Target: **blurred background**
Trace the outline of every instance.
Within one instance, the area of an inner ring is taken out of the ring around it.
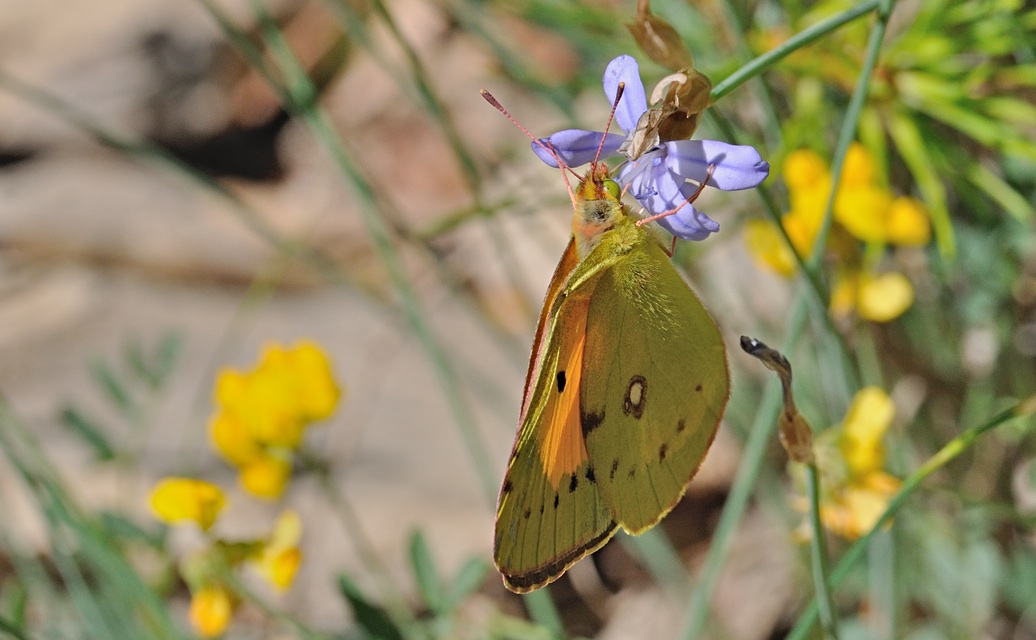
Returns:
[[[651,2],[717,89],[695,137],[754,145],[773,168],[764,188],[732,194],[708,189],[697,204],[723,227],[705,243],[681,242],[674,259],[722,328],[732,369],[732,399],[716,441],[683,501],[652,536],[614,541],[552,586],[546,603],[506,593],[490,560],[495,498],[513,440],[528,352],[542,294],[570,233],[570,202],[560,175],[534,158],[522,133],[478,96],[486,87],[536,136],[571,127],[602,130],[610,109],[599,82],[608,61],[624,52],[638,58],[647,88],[674,70],[652,60],[626,25],[644,19],[635,2],[419,0],[7,2],[0,14],[0,517],[0,634],[16,638],[185,637],[208,635],[191,606],[214,580],[227,589],[226,637],[680,637],[785,638],[813,597],[803,469],[788,462],[773,433],[779,405],[775,379],[736,346],[745,333],[784,350],[795,368],[797,405],[813,427],[825,490],[821,510],[834,564],[875,522],[906,479],[945,444],[992,420],[991,428],[962,441],[960,458],[939,461],[891,528],[878,529],[834,598],[845,638],[1036,638],[1036,470],[1031,419],[998,413],[1036,392],[1036,7],[1020,0],[899,1],[884,20],[883,2]],[[256,496],[210,431],[226,402],[217,386],[228,370],[251,371],[275,343],[295,346],[302,339],[317,344],[342,395],[287,453],[290,476],[272,495]],[[232,542],[266,540],[285,508],[299,514],[301,561],[288,589],[276,589],[242,568]],[[228,499],[211,529],[157,520],[151,490],[166,475],[204,479]],[[830,227],[819,222],[840,174]]]

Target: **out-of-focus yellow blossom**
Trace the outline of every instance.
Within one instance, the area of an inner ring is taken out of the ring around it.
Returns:
[[[855,311],[864,319],[885,323],[901,314],[913,303],[913,287],[903,275],[890,273],[879,275],[861,266],[857,241],[906,246],[923,246],[932,238],[928,213],[920,201],[907,197],[896,197],[878,181],[877,163],[862,144],[854,143],[849,147],[833,206],[834,226],[826,248],[834,253],[844,273],[837,281],[832,297],[832,310],[835,315],[846,316]],[[790,211],[782,216],[781,223],[795,251],[801,256],[809,255],[817,238],[833,180],[826,162],[813,150],[796,150],[787,155],[782,173],[789,189]],[[758,262],[785,276],[793,275],[797,266],[795,257],[775,227],[767,221],[752,221],[746,229],[746,244]],[[846,244],[850,238],[855,238],[854,245]]]
[[[296,512],[289,510],[282,513],[279,517],[269,541],[264,545],[255,565],[257,570],[267,581],[280,590],[285,590],[292,584],[302,559],[302,555],[298,545],[301,538],[301,520]]]
[[[215,387],[216,411],[210,421],[210,439],[215,449],[231,464],[239,468],[241,485],[249,492],[264,498],[277,498],[282,494],[290,476],[292,452],[300,446],[306,430],[313,422],[329,417],[342,395],[334,380],[329,360],[319,346],[309,341],[302,341],[289,348],[276,344],[265,345],[260,361],[253,370],[243,372],[228,367],[219,373]]]
[[[230,593],[220,585],[209,585],[201,588],[192,594],[189,612],[189,619],[192,626],[198,634],[206,638],[221,635],[227,627],[233,613],[233,599]]]
[[[161,480],[152,491],[150,498],[151,507],[158,518],[165,522],[172,524],[189,521],[195,522],[204,530],[208,530],[213,524],[226,503],[226,497],[218,486],[201,480],[177,477],[172,477]]]
[[[874,276],[868,274],[851,274],[838,280],[832,293],[830,308],[834,315],[840,317],[848,316],[855,310],[861,318],[877,322],[887,322],[901,315],[912,305],[914,298],[914,291],[909,279],[897,272],[890,272]]]
[[[887,214],[887,233],[888,241],[892,244],[907,246],[925,246],[931,239],[931,226],[928,212],[922,203],[912,197],[902,196],[894,199],[890,205]]]
[[[821,520],[825,527],[847,539],[854,540],[869,531],[874,525],[900,487],[901,481],[884,471],[885,451],[882,440],[894,417],[894,405],[886,393],[877,387],[868,387],[859,391],[854,398],[841,425],[826,431],[817,440],[817,458],[823,478],[820,512]]]
[[[239,467],[239,479],[242,487],[247,491],[257,497],[269,499],[274,499],[282,495],[291,474],[291,460],[282,452],[272,452],[268,454],[265,453]]]
[[[858,481],[843,487],[837,497],[821,504],[821,520],[826,528],[848,540],[855,540],[869,532],[884,512],[893,496],[897,493],[901,485],[900,480],[884,472],[875,472]]]

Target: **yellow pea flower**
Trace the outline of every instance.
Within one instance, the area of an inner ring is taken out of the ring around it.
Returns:
[[[885,451],[882,439],[892,423],[895,411],[892,401],[884,391],[876,387],[865,387],[855,395],[841,425],[823,433],[817,441],[817,458],[824,479],[820,510],[821,520],[825,528],[850,540],[856,539],[871,529],[901,486],[901,481],[884,471]]]
[[[290,353],[292,367],[297,377],[298,399],[302,414],[307,421],[316,421],[325,419],[331,415],[341,396],[341,392],[334,380],[329,359],[319,346],[312,342],[304,341],[298,343]]]
[[[824,527],[848,540],[857,539],[872,529],[900,487],[901,481],[885,472],[875,472],[856,482],[850,483],[837,492],[836,497],[821,504],[820,515]]]
[[[783,167],[783,177],[791,190],[800,190],[816,186],[830,181],[827,163],[820,155],[809,149],[801,149],[790,152],[785,159]]]
[[[231,464],[235,466],[242,466],[263,455],[263,450],[241,419],[228,412],[221,412],[212,417],[209,426],[210,441],[214,449],[219,453]]]
[[[192,595],[189,611],[189,619],[192,626],[199,635],[207,638],[221,635],[229,624],[233,611],[233,601],[229,592],[221,586],[215,585],[209,585],[200,589]]]
[[[922,246],[928,244],[931,238],[931,223],[927,208],[919,201],[910,197],[901,196],[893,200],[888,209],[887,216],[887,236],[890,243],[907,246]]]
[[[291,462],[287,455],[278,455],[274,452],[268,452],[240,467],[239,480],[242,487],[254,496],[266,499],[275,499],[280,497],[284,491],[291,474]]]
[[[893,199],[891,194],[886,190],[873,185],[860,185],[856,186],[840,188],[835,200],[833,214],[836,220],[853,236],[865,242],[885,242],[887,235],[887,212]]]
[[[876,277],[866,275],[862,275],[858,295],[858,308],[860,317],[877,322],[888,322],[900,316],[913,304],[914,296],[913,286],[905,276],[897,272],[889,272]]]
[[[841,428],[840,448],[852,476],[857,477],[879,470],[884,465],[884,448],[881,441],[885,433],[891,425],[895,411],[891,398],[880,388],[871,386],[860,390],[854,397],[847,412]]]
[[[301,520],[295,511],[287,510],[279,516],[270,539],[263,548],[255,565],[258,572],[269,582],[279,590],[285,590],[292,585],[303,556],[298,546],[301,536]]]
[[[226,503],[226,498],[219,486],[197,479],[173,477],[161,480],[153,490],[150,497],[151,506],[155,514],[160,520],[172,524],[187,521],[194,521],[204,530],[208,530],[214,523]]]
[[[865,274],[851,274],[840,279],[835,284],[830,303],[831,312],[837,317],[846,317],[855,311],[863,319],[878,322],[888,322],[900,316],[913,304],[914,298],[913,286],[905,276],[897,272],[890,272],[876,276]]]
[[[861,144],[857,142],[852,142],[847,151],[844,162],[840,183],[840,188],[851,189],[855,188],[876,186],[877,170],[875,161],[867,149]]]
[[[755,219],[746,224],[745,237],[749,250],[757,262],[767,265],[780,274],[786,276],[791,276],[794,272],[797,264],[791,251],[784,242],[775,226],[768,221]]]

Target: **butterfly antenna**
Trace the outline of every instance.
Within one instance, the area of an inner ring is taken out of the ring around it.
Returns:
[[[575,201],[575,196],[568,177],[569,171],[575,178],[580,177],[563,160],[557,152],[549,142],[546,144],[536,137],[504,108],[496,98],[487,90],[481,89],[480,94],[485,100],[500,112],[532,140],[534,144],[545,150],[554,158],[562,172],[563,179],[574,205]]]
[[[616,96],[614,101],[596,153],[593,162],[591,166],[595,166],[598,164],[609,129],[614,120],[616,110],[624,92],[625,82],[620,82],[617,87]]]
[[[647,217],[636,221],[638,227],[646,224],[672,215],[679,211],[685,205],[693,202],[697,199],[708,183],[715,169],[715,164],[710,164],[707,170],[707,174],[705,178],[694,192],[683,201],[675,207],[664,212]]]

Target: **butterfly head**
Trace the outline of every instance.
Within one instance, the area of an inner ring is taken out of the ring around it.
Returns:
[[[626,214],[621,203],[621,189],[618,183],[610,177],[607,167],[602,163],[595,162],[574,191],[572,229],[580,257],[585,257],[600,240],[601,234],[614,228],[620,219],[626,218]]]

